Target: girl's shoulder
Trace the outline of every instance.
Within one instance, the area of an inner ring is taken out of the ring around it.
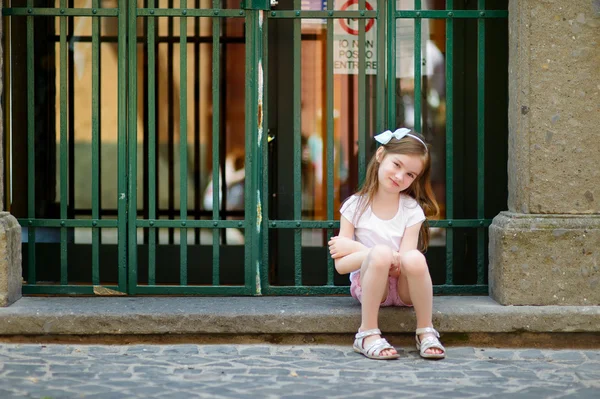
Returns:
[[[359,201],[360,196],[356,194],[355,194],[348,197],[342,202],[340,210],[342,214],[346,211],[350,211],[354,212]]]
[[[420,206],[416,200],[412,197],[408,195],[404,194],[400,194],[400,200],[403,207],[409,209],[420,208]]]

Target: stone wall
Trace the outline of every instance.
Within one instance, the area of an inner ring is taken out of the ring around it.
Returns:
[[[600,157],[600,0],[520,0],[509,3],[509,160],[508,164],[509,186],[508,212],[496,217],[490,229],[490,295],[503,304],[537,305],[558,304],[573,305],[600,304],[600,272],[598,260],[600,249],[600,169],[597,164]]]

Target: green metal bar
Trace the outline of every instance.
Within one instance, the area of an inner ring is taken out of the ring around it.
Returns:
[[[212,121],[213,130],[212,141],[212,173],[213,195],[213,209],[212,216],[213,220],[219,220],[219,210],[220,206],[219,195],[220,191],[219,178],[219,161],[220,115],[220,68],[221,50],[220,46],[221,26],[221,19],[212,17],[213,37],[212,66],[212,106],[213,110]],[[212,281],[213,285],[220,285],[220,230],[216,228],[213,231],[213,240],[212,255],[213,259],[212,276]],[[220,8],[221,4],[221,0],[213,0],[213,8]]]
[[[156,18],[149,18],[147,28],[148,68],[147,78],[148,82],[148,173],[149,219],[156,219],[156,159],[156,58]],[[157,229],[150,227],[148,242],[148,285],[156,285],[156,262],[157,240]],[[149,7],[154,7],[155,0],[149,0]]]
[[[366,104],[366,42],[365,19],[358,19],[358,26],[359,30],[358,39],[358,45],[361,50],[359,53],[358,72],[358,153],[358,177],[359,187],[363,184],[366,172],[366,121],[368,112]],[[359,0],[358,3],[360,11],[366,9],[366,0]]]
[[[117,227],[119,222],[115,219],[102,219],[98,220],[84,219],[67,219],[63,220],[59,219],[23,219],[19,218],[18,220],[20,224],[33,227],[52,227],[59,228],[57,227],[76,228],[76,227],[83,228],[93,228],[91,227],[104,228]]]
[[[258,164],[261,159],[260,155],[259,136],[263,123],[262,109],[258,106],[262,102],[263,82],[261,73],[262,63],[262,24],[264,20],[264,10],[247,10],[246,26],[245,81],[246,85],[245,96],[245,147],[246,151],[245,166],[246,173],[245,182],[245,212],[247,227],[245,231],[245,286],[253,293],[260,294],[257,278],[260,266],[260,246],[259,239],[262,214],[259,201],[261,196],[259,183],[260,169]]]
[[[95,295],[94,286],[86,285],[34,285],[26,284],[22,286],[22,293],[25,295],[40,295],[38,294],[49,295]],[[120,291],[120,287],[112,285],[102,286],[102,287],[117,291]],[[86,267],[87,265],[82,264],[81,267]]]
[[[453,51],[454,37],[453,20],[449,18],[446,22],[446,122],[446,219],[452,219],[454,214],[454,195],[453,186],[454,182],[453,175],[453,109]],[[453,258],[454,230],[450,228],[446,230],[446,285],[453,285]],[[446,0],[447,9],[453,9],[453,0]]]
[[[59,8],[3,8],[3,15],[8,16],[67,16],[90,17],[115,17],[119,15],[119,9],[113,8],[103,8],[94,13],[92,9],[74,8],[66,8],[63,13]],[[480,10],[421,10],[417,16],[417,11],[403,10],[394,12],[395,18],[413,19],[418,17],[432,19],[443,19],[448,17],[466,19],[484,18],[489,19],[508,17],[508,10],[486,10],[483,16]],[[158,17],[174,17],[178,16],[197,17],[209,17],[226,18],[245,17],[247,12],[243,10],[227,9],[189,9],[185,10],[175,8],[169,9],[165,8],[147,9],[138,9],[138,16],[143,17],[153,16]],[[325,11],[284,10],[270,11],[268,17],[275,19],[281,18],[324,19],[332,19],[359,18],[371,19],[377,17],[377,11],[365,11],[363,15],[356,11],[332,11],[332,15]],[[451,17],[447,14],[452,11]]]
[[[396,125],[396,20],[395,15],[396,5],[396,1],[387,1],[387,53],[387,128],[393,130],[395,129]]]
[[[291,295],[297,296],[302,295],[302,296],[319,295],[349,295],[350,293],[349,286],[341,286],[328,285],[324,286],[270,286],[268,290],[264,293],[267,295],[276,295],[280,296]]]
[[[183,221],[179,220],[170,220],[166,219],[152,220],[136,219],[136,226],[139,228],[181,228],[184,221],[186,224],[187,228],[207,228],[211,229],[232,228],[246,228],[250,225],[241,220],[202,220],[192,219]],[[84,219],[70,219],[65,220],[55,219],[36,219],[18,218],[20,224],[32,227],[59,227],[63,226],[67,228],[112,228],[119,227],[119,221],[115,219],[102,219],[98,220]],[[332,229],[339,228],[339,220],[333,220],[278,220],[269,222],[269,228],[328,229]],[[431,227],[443,227],[466,228],[473,227],[477,228],[482,227],[487,227],[491,224],[493,219],[455,219],[451,220],[433,220],[428,222]]]
[[[422,22],[420,16],[414,19],[414,105],[414,129],[418,132],[422,133],[421,118],[421,104],[422,90],[421,86],[422,82],[421,65],[421,60],[422,56],[421,51],[422,50],[421,45]],[[422,7],[421,0],[415,0],[415,10],[419,11]]]
[[[225,18],[244,17],[248,15],[248,10],[226,9],[217,9],[214,5],[212,9],[192,9],[174,8],[138,9],[138,16],[144,17],[146,16],[169,17],[202,17]]]
[[[269,226],[270,228],[301,229],[314,229],[339,228],[339,221],[331,220],[314,221],[312,220],[278,220],[276,221],[270,221]],[[455,228],[482,227],[486,227],[490,225],[493,219],[460,219],[458,220],[433,220],[428,222],[431,227]]]
[[[137,37],[136,1],[120,2],[123,6],[123,13],[127,18],[123,18],[126,29],[120,36],[119,45],[122,41],[128,46],[123,51],[124,59],[129,62],[122,64],[123,82],[127,81],[127,87],[126,98],[123,98],[123,112],[120,116],[119,121],[126,120],[127,126],[126,132],[124,126],[123,134],[127,134],[128,151],[127,174],[128,180],[121,179],[122,173],[119,174],[120,182],[123,186],[123,191],[118,191],[122,193],[119,198],[123,197],[123,205],[127,205],[128,213],[119,211],[119,217],[128,218],[129,227],[127,232],[129,251],[128,255],[129,261],[128,267],[129,271],[129,293],[135,293],[137,288],[137,231],[136,227],[137,213],[137,40],[132,39]],[[129,199],[125,198],[125,189],[127,189]],[[119,143],[120,147],[125,145],[125,141]],[[125,34],[130,38],[125,43]],[[121,64],[118,71],[121,72]]]
[[[405,18],[410,19],[419,17],[424,18],[434,19],[457,18],[461,19],[492,18],[508,18],[508,10],[487,10],[482,14],[482,10],[452,10],[453,6],[447,6],[447,10],[433,10],[411,11],[408,10],[404,11],[396,11],[396,18]]]
[[[377,11],[368,11],[363,8],[360,8],[361,11],[318,11],[294,10],[279,10],[270,12],[269,18],[276,19],[345,19],[349,18],[358,19],[368,19],[377,18]]]
[[[477,217],[483,219],[485,212],[485,201],[484,197],[485,193],[485,42],[486,32],[485,19],[478,19],[478,41],[477,64],[477,88],[478,92],[477,97],[477,174]],[[485,228],[477,228],[477,284],[483,284],[485,276]],[[485,0],[478,0],[478,8],[481,10],[485,9]]]
[[[187,18],[180,18],[180,144],[180,218],[183,220],[187,219],[187,197],[188,193],[187,184],[188,177],[187,162],[187,79]],[[180,281],[181,285],[187,285],[187,228],[180,228]],[[180,0],[180,4],[182,8],[187,8],[187,0]]]
[[[208,286],[185,286],[187,287],[164,285],[159,286],[141,286],[137,288],[137,293],[144,295],[200,295],[223,296],[250,295],[251,293],[245,286],[222,286],[218,287]],[[53,285],[38,285],[34,286],[28,285],[23,285],[23,294],[27,295],[44,294],[71,295],[94,295],[94,286],[89,286],[69,285],[65,286]],[[119,291],[119,286],[101,286],[107,288],[114,290]]]
[[[349,286],[305,286],[301,287],[289,286],[270,286],[266,294],[271,295],[343,295],[349,295]],[[434,295],[458,295],[462,294],[477,295],[488,295],[488,285],[436,285],[432,287]]]
[[[296,220],[301,220],[302,204],[302,198],[301,153],[302,152],[301,145],[301,19],[294,19],[293,24],[293,128],[293,150],[294,208],[293,213]],[[302,285],[302,262],[301,249],[302,243],[302,230],[296,229],[294,232],[294,263],[295,267],[294,272],[295,285],[298,286]],[[300,9],[301,0],[294,0],[294,8]]]
[[[385,41],[386,30],[385,28],[386,14],[387,12],[385,0],[379,0],[377,7],[378,12],[377,21],[377,63],[376,88],[376,132],[381,132],[385,130],[385,65],[385,50],[386,52]]]
[[[135,225],[139,228],[145,227],[162,228],[206,228],[218,230],[224,228],[245,228],[246,224],[240,220],[201,220],[195,219],[183,220],[162,219],[156,220],[147,220],[137,219]]]
[[[243,286],[177,286],[159,285],[161,286],[141,286],[137,287],[137,293],[144,295],[200,295],[223,296],[249,295],[253,294],[247,287]]]
[[[480,10],[423,10],[419,11],[413,10],[400,10],[393,13],[393,18],[416,19],[414,18],[440,19],[444,19],[448,17],[466,19],[487,18],[507,18],[508,14],[507,10],[486,10],[483,16]],[[377,18],[377,11],[364,11],[364,13],[357,11],[322,11],[288,10],[274,10],[269,13],[269,18],[276,19],[288,18],[317,19],[341,19],[351,18],[358,19],[362,18],[366,19]],[[451,11],[452,15],[448,15]]]
[[[28,136],[27,144],[28,148],[28,218],[35,218],[35,174],[35,82],[34,47],[34,22],[32,17],[27,17],[26,25],[27,33],[27,113],[29,117],[27,118]],[[36,238],[35,229],[30,226],[28,229],[28,282],[32,284],[36,283]],[[28,0],[28,6],[33,6],[33,0]]]
[[[100,208],[99,204],[100,192],[100,171],[99,164],[100,160],[99,125],[99,110],[98,93],[100,92],[99,71],[100,43],[99,45],[100,33],[100,22],[98,18],[93,18],[92,23],[92,105],[92,174],[91,178],[92,186],[92,219],[97,220],[100,216]],[[96,228],[92,228],[92,281],[94,285],[100,284],[99,270],[100,256],[100,230]],[[96,9],[99,5],[99,0],[92,0],[92,6]]]
[[[334,168],[334,123],[333,119],[334,109],[334,101],[333,97],[334,89],[334,78],[333,71],[334,65],[333,61],[334,45],[334,38],[333,36],[334,28],[332,19],[327,19],[326,66],[326,120],[327,164],[327,219],[332,220],[334,217]],[[333,286],[334,282],[334,262],[331,256],[327,255],[327,285]],[[333,0],[327,1],[327,9],[332,12],[334,4]],[[329,228],[326,233],[327,239],[330,240],[333,234],[333,229]]]
[[[269,233],[268,226],[269,204],[269,173],[268,164],[269,160],[268,137],[268,126],[266,122],[268,120],[268,102],[264,98],[265,93],[269,93],[269,89],[268,85],[269,79],[265,78],[269,76],[268,62],[264,62],[262,69],[263,79],[262,77],[263,85],[262,114],[263,117],[261,133],[259,136],[259,153],[262,157],[260,165],[261,173],[261,180],[259,186],[261,190],[260,200],[261,202],[259,211],[261,220],[258,240],[262,245],[262,250],[260,255],[261,263],[258,267],[256,294],[262,294],[263,286],[269,286]],[[262,39],[263,49],[263,60],[269,60],[268,47],[269,30],[268,28],[269,22],[264,12]]]
[[[95,9],[75,8],[36,8],[32,6],[28,6],[27,8],[3,8],[1,13],[5,16],[49,16],[90,17],[114,17],[119,15],[119,11],[115,8],[107,8]]]
[[[67,136],[68,132],[67,107],[67,61],[68,51],[66,38],[67,32],[67,17],[63,16],[60,19],[60,79],[60,141],[60,211],[61,219],[67,219],[68,194],[68,182],[67,178],[68,170],[68,159],[67,150],[68,140]],[[66,227],[60,227],[60,280],[62,285],[66,285],[68,281],[67,268],[68,264],[67,241],[67,235],[68,231]],[[66,7],[66,0],[60,0],[61,7]]]

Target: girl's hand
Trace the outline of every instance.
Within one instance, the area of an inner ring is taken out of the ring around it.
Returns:
[[[391,267],[390,266],[389,276],[393,277],[397,277],[396,278],[400,276],[400,268],[401,264],[400,255],[398,251],[393,251],[393,259]]]
[[[345,237],[335,236],[328,242],[330,254],[332,258],[335,259],[341,258],[356,251],[356,242],[353,240]]]

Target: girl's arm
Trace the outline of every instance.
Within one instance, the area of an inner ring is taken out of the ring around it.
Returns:
[[[420,229],[422,222],[411,226],[405,229],[405,232],[401,242],[400,249],[398,252],[401,255],[411,250],[417,249]]]
[[[392,267],[390,271],[390,276],[397,277],[400,275],[401,261],[401,255],[413,249],[417,249],[421,223],[416,223],[418,224],[406,228],[400,246],[400,251],[393,251],[393,260]]]
[[[340,231],[338,236],[329,241],[329,249],[335,264],[336,270],[341,274],[346,274],[358,270],[368,253],[368,248],[361,244],[353,240],[354,232],[354,226],[343,216],[340,217]]]

